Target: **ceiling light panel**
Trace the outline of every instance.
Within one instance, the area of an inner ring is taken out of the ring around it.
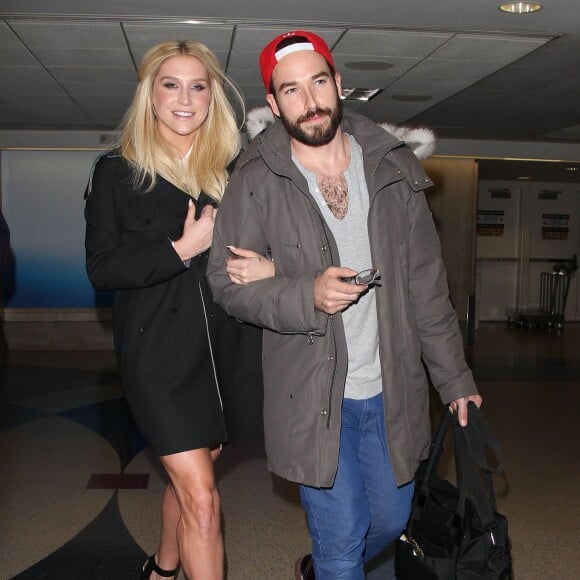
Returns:
[[[38,66],[38,64],[31,53],[14,33],[4,22],[0,22],[0,67]]]
[[[123,68],[130,69],[132,75],[133,67],[121,29],[117,24],[105,23],[95,23],[90,25],[82,23],[39,22],[15,21],[12,25],[15,31],[26,44],[36,59],[35,64],[39,63],[46,68],[57,67],[72,67],[87,68],[87,61],[91,63],[91,68],[100,67]]]
[[[343,80],[343,84],[351,86],[371,86],[379,88],[383,88],[388,86],[404,75],[422,60],[418,58],[388,57],[372,57],[379,63],[384,62],[389,68],[373,70],[359,70],[353,69],[347,66],[347,62],[353,62],[353,55],[337,54],[333,54],[334,61],[337,69],[341,74]]]
[[[412,103],[405,103],[386,101],[385,105],[399,118],[407,118],[418,114],[439,102],[454,95],[497,71],[511,62],[515,61],[549,41],[549,37],[524,38],[517,36],[483,35],[462,35],[455,36],[386,88],[384,98],[394,94],[428,94],[434,98],[428,101]],[[370,114],[378,114],[379,99],[374,99],[364,110]]]
[[[491,35],[474,35],[460,34],[455,36],[433,53],[430,58],[483,62],[493,62],[499,64],[511,63],[543,45],[552,38],[548,36],[542,37]]]
[[[36,54],[37,50],[46,49],[54,50],[59,49],[69,50],[73,49],[121,49],[126,50],[126,42],[120,26],[116,23],[98,22],[93,23],[68,21],[63,22],[53,21],[40,22],[36,21],[13,21],[11,26],[27,46]]]
[[[234,29],[233,25],[184,24],[180,23],[173,24],[161,23],[124,23],[123,26],[132,51],[144,52],[156,44],[170,40],[194,39],[206,44],[211,50],[224,53],[229,50]]]
[[[257,66],[257,56],[266,45],[275,37],[292,29],[287,26],[268,26],[260,27],[244,25],[237,25],[233,48],[233,54],[240,51],[245,52],[252,52],[256,53],[256,59],[253,64]],[[308,26],[307,29],[321,36],[326,42],[331,49],[344,32],[345,28],[327,28],[321,29],[314,26]],[[296,26],[292,28],[300,28]]]
[[[334,48],[332,53],[338,55],[342,54],[372,56],[389,57],[424,58],[443,44],[454,35],[447,33],[413,32],[388,30],[376,31],[371,30],[357,31],[349,30],[340,40]]]
[[[18,101],[23,95],[30,94],[30,86],[34,86],[34,94],[30,98],[35,98],[53,96],[66,96],[65,92],[43,68],[38,66],[38,67],[4,67],[0,70],[0,98],[7,99],[11,97]]]

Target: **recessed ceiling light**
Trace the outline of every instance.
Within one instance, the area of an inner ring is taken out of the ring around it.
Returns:
[[[569,166],[564,168],[566,172],[567,171],[572,172],[578,171],[579,168],[576,166]]]
[[[499,5],[499,9],[504,12],[514,14],[526,14],[536,12],[542,9],[542,4],[538,2],[519,1],[521,2],[513,2],[503,3]]]
[[[519,176],[515,178],[518,180],[525,181],[531,180],[531,177],[529,176]]]
[[[386,70],[394,67],[392,63],[377,61],[353,61],[351,62],[346,62],[344,67],[354,70],[366,70],[370,71],[375,70]]]

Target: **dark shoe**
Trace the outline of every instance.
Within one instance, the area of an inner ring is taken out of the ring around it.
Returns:
[[[153,571],[155,571],[159,576],[168,578],[176,576],[178,568],[171,571],[165,570],[159,567],[155,561],[156,553],[148,558],[144,565],[141,573],[140,580],[149,580]]]
[[[307,554],[297,559],[295,566],[295,580],[315,580],[315,576],[314,565],[313,560],[311,554]]]

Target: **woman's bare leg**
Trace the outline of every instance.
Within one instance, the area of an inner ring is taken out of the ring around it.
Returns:
[[[171,480],[177,501],[180,516],[177,525],[177,544],[180,560],[186,577],[190,580],[224,580],[224,551],[220,523],[220,502],[214,475],[213,460],[219,453],[205,448],[164,456],[160,458]],[[173,508],[170,495],[163,502],[167,501],[171,516]],[[170,533],[171,518],[168,518],[165,532]],[[162,545],[165,536],[162,530]],[[159,566],[164,567],[159,560]]]
[[[177,528],[180,517],[180,511],[176,496],[171,483],[167,483],[163,493],[161,509],[161,530],[159,547],[156,554],[156,562],[163,570],[175,570],[179,565],[179,553],[177,541]],[[160,577],[153,571],[151,575],[151,580],[156,580]]]

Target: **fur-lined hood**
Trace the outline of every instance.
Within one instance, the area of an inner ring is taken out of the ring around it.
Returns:
[[[433,131],[427,128],[415,128],[404,126],[400,126],[384,122],[379,124],[382,128],[409,146],[418,159],[426,159],[432,155],[436,146],[436,140]],[[246,127],[246,131],[250,140],[260,133],[275,121],[272,111],[268,106],[253,109],[247,114]]]

